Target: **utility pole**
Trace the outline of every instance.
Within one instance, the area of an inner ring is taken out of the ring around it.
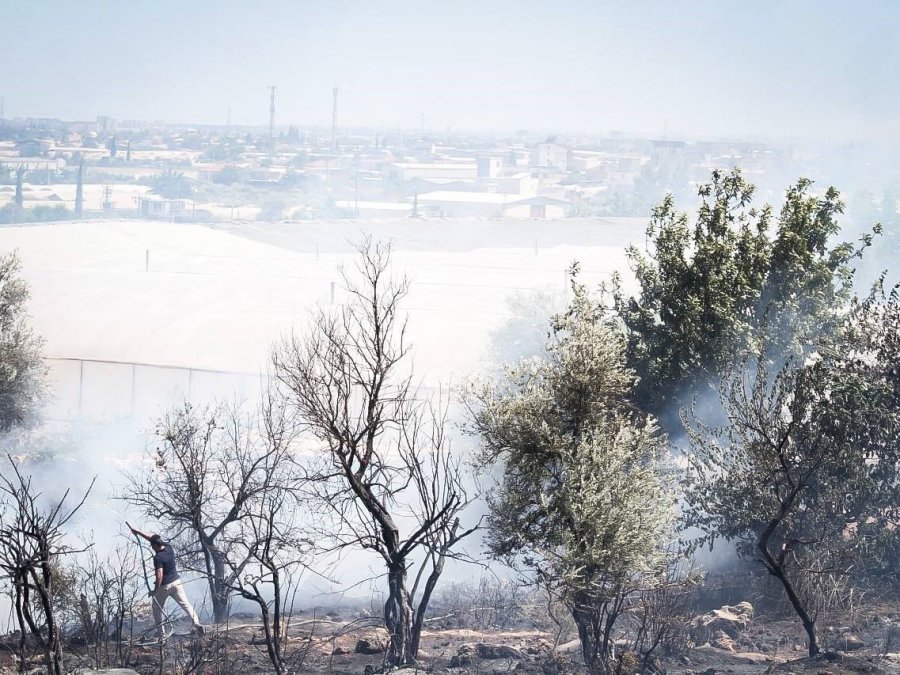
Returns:
[[[360,152],[358,144],[356,147],[355,160],[355,217],[359,219],[359,174]]]
[[[336,149],[336,127],[337,113],[338,91],[338,87],[334,87],[333,90],[332,122],[331,135],[331,146],[333,150]]]
[[[274,138],[275,116],[275,93],[277,88],[274,84],[268,87],[270,97],[269,114],[269,148],[270,152],[274,152],[275,143]]]

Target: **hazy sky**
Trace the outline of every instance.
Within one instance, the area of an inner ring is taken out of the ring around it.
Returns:
[[[425,0],[157,0],[142,2],[127,0],[0,0],[0,95],[5,96],[7,117],[37,116],[88,119],[107,114],[117,118],[225,123],[229,107],[233,124],[267,124],[267,84],[277,84],[277,125],[329,123],[332,86],[340,87],[339,121],[347,125],[418,127],[421,113],[428,128],[503,130],[528,129],[601,132],[616,130],[707,136],[730,134],[900,138],[900,1],[733,1]]]

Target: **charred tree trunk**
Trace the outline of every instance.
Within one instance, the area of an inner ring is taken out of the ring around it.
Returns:
[[[46,637],[40,640],[44,651],[45,661],[48,675],[63,675],[62,664],[62,651],[58,625],[57,624],[51,597],[52,587],[52,573],[49,563],[45,562],[41,564],[39,577],[32,569],[33,580],[44,617],[46,629]],[[39,632],[37,637],[41,637]]]
[[[621,613],[628,594],[623,588],[602,597],[591,592],[582,590],[576,593],[572,602],[571,613],[577,627],[585,663],[590,673],[605,673],[618,672],[612,632]]]
[[[264,629],[267,653],[275,671],[276,675],[283,675],[285,671],[282,661],[278,643],[281,642],[277,636],[277,629],[273,627],[271,614],[267,603],[260,598],[258,602],[261,612],[261,617]]]
[[[79,599],[79,612],[82,628],[83,636],[87,644],[92,645],[96,644],[97,638],[97,631],[90,606],[86,595],[81,593]]]
[[[598,662],[603,663],[605,659],[601,653],[601,628],[598,616],[594,606],[593,599],[586,593],[577,593],[572,604],[571,613],[577,628],[582,651],[582,655],[586,666],[591,673],[603,672],[598,669]]]
[[[779,514],[770,521],[760,535],[757,543],[757,547],[762,557],[762,561],[768,572],[780,581],[794,610],[800,619],[807,634],[809,643],[808,651],[810,658],[818,655],[820,651],[818,644],[815,624],[815,620],[810,616],[786,572],[784,561],[785,557],[784,551],[777,557],[772,555],[769,548],[771,537],[782,522],[791,509],[799,489],[795,486],[791,493],[784,498],[780,506]]]
[[[406,585],[407,579],[407,572],[404,559],[393,559],[388,568],[388,597],[384,610],[384,618],[386,627],[390,636],[387,658],[388,664],[398,666],[410,664],[414,661],[415,655],[412,651],[412,610],[409,596]]]
[[[782,585],[795,612],[799,617],[808,636],[808,653],[810,657],[816,657],[820,651],[818,643],[815,621],[809,614],[807,610],[788,576],[784,567],[770,552],[768,548],[769,536],[765,536],[758,542],[758,548],[763,558],[764,563],[769,574],[777,578]]]
[[[214,615],[214,619],[218,624],[227,621],[229,610],[229,591],[225,581],[225,562],[224,555],[216,549],[213,549],[212,557],[214,574],[211,587],[211,598],[213,606]]]
[[[204,537],[201,541],[211,602],[213,607],[214,621],[219,624],[227,621],[229,608],[229,588],[225,580],[226,570],[226,563],[225,556],[216,546],[214,541],[208,537]]]
[[[425,616],[430,600],[439,578],[443,570],[445,555],[439,555],[435,561],[434,566],[427,580],[416,610],[415,621],[412,630],[412,640],[410,649],[413,659],[417,658]]]
[[[270,656],[276,669],[278,675],[282,675],[285,671],[283,662],[284,656],[284,648],[282,642],[283,633],[282,624],[282,618],[281,581],[277,567],[273,566],[272,573],[272,580],[274,595],[272,615],[272,630],[273,634],[271,639]]]

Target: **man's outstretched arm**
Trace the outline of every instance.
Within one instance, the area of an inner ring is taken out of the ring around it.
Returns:
[[[150,542],[151,536],[148,534],[132,526],[126,520],[126,525],[128,526],[132,533],[141,537]]]

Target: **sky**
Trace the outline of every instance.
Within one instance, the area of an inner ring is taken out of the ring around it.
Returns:
[[[870,139],[900,138],[900,3],[889,0],[720,1],[456,0],[156,0],[149,2],[102,0],[1,0],[0,31],[3,56],[0,81],[6,117],[115,118],[223,124],[230,118],[233,124],[267,125],[269,85],[277,85],[276,125],[330,125],[333,86],[339,88],[338,122],[346,127],[388,127],[510,132],[521,129],[562,133],[619,131],[663,136]]]

